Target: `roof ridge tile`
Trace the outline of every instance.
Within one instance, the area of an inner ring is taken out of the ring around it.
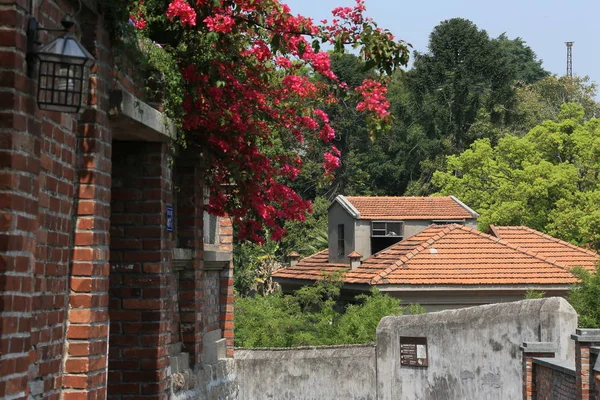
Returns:
[[[426,241],[424,242],[429,244],[426,247],[421,244],[414,249],[404,255],[402,255],[398,261],[393,263],[391,266],[382,271],[372,278],[370,283],[374,285],[382,283],[383,280],[387,280],[386,276],[393,271],[398,268],[403,266],[408,261],[417,255],[423,250],[430,247],[430,245],[434,243],[443,237],[448,233],[455,229],[460,225],[454,224],[451,224]],[[430,225],[429,227],[422,231],[411,237],[412,238],[421,234],[432,227],[438,225]]]

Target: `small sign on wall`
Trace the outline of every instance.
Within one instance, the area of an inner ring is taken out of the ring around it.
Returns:
[[[424,367],[428,367],[428,360],[427,337],[400,337],[400,357],[401,365],[409,366]]]
[[[172,232],[173,230],[174,223],[173,212],[173,207],[167,204],[166,209],[166,231],[168,232]]]

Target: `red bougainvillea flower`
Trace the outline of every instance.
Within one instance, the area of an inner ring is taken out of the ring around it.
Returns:
[[[368,80],[353,91],[333,73],[329,53],[320,50],[321,44],[331,43],[335,52],[342,52],[345,45],[355,46],[366,65],[379,71],[376,77],[387,74],[408,62],[408,47],[403,41],[394,41],[390,32],[379,28],[373,21],[364,16],[364,0],[356,0],[355,6],[334,8],[332,22],[324,21],[318,26],[310,18],[293,14],[288,6],[277,0],[169,0],[168,6],[160,1],[147,0],[142,8],[161,15],[140,15],[141,0],[123,3],[134,25],[145,35],[157,42],[177,60],[183,81],[183,90],[181,126],[188,147],[201,149],[207,168],[206,183],[211,193],[206,210],[217,215],[228,214],[237,226],[240,238],[261,243],[267,230],[275,240],[286,234],[281,225],[287,220],[303,220],[311,205],[286,184],[299,175],[303,165],[301,156],[315,149],[326,149],[323,153],[324,175],[331,178],[340,164],[341,153],[332,143],[336,136],[328,115],[322,108],[344,96],[359,99],[357,109],[373,119],[385,124],[390,118],[385,86],[380,80]],[[172,38],[170,43],[161,42],[165,37]]]

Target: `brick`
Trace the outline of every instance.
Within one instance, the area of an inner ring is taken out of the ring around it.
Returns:
[[[124,299],[123,302],[123,309],[161,309],[165,306],[165,302],[161,300],[146,300],[128,299]]]

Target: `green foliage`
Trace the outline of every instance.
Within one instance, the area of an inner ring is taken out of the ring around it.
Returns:
[[[562,106],[557,119],[545,121],[523,137],[508,135],[500,139],[495,147],[488,139],[480,139],[460,155],[447,157],[447,170],[434,173],[433,183],[440,189],[440,194],[455,195],[480,213],[479,228],[485,231],[490,224],[509,225],[525,225],[580,245],[598,248],[600,243],[600,212],[597,206],[600,195],[599,175],[600,171],[600,119],[584,120],[584,109],[579,105],[570,103]]]
[[[585,328],[600,328],[600,263],[598,263],[594,272],[590,272],[580,267],[576,267],[572,271],[582,282],[573,286],[569,293],[568,300],[577,312],[579,316],[578,322],[580,327]]]
[[[285,256],[293,251],[297,252],[304,257],[311,255],[327,248],[328,244],[327,215],[330,201],[318,196],[313,202],[312,206],[313,212],[307,216],[306,221],[301,222],[297,221],[287,221],[284,227],[288,232],[287,236],[283,238],[280,244],[281,256]]]
[[[519,38],[512,40],[503,35],[496,39],[490,38],[486,31],[480,29],[472,22],[459,17],[441,22],[430,35],[428,53],[415,53],[414,67],[405,75],[406,94],[398,96],[390,89],[393,113],[400,122],[393,127],[400,130],[396,137],[406,142],[403,162],[398,167],[404,167],[404,182],[400,185],[409,195],[426,195],[432,192],[430,181],[434,172],[445,167],[445,156],[460,153],[478,138],[489,138],[493,144],[503,136],[507,126],[512,125],[514,117],[515,88],[524,83],[531,83],[548,75],[533,51]],[[397,81],[391,83],[391,87],[398,85]]]
[[[162,110],[177,124],[182,116],[183,86],[183,80],[177,60],[174,55],[176,45],[174,46],[164,39],[170,36],[163,32],[154,37],[148,36],[150,30],[138,30],[132,24],[128,22],[127,3],[122,1],[109,0],[102,3],[112,41],[112,50],[118,68],[128,68],[132,70],[136,78],[142,78],[145,84],[143,88],[147,97],[145,101],[153,103]],[[166,21],[165,11],[168,4],[165,0],[147,0],[140,6],[149,13],[148,24],[155,26],[164,25]]]
[[[585,120],[600,117],[600,106],[596,101],[596,83],[591,83],[588,77],[564,77],[549,76],[534,83],[516,87],[516,98],[512,123],[508,128],[518,135],[522,135],[546,120],[552,120],[558,118],[562,105],[568,102],[574,103],[583,107]]]
[[[340,291],[341,281],[338,276],[329,276],[312,286],[306,286],[291,295],[275,294],[250,298],[236,297],[235,343],[237,347],[287,347],[315,345],[353,344],[372,342],[376,340],[376,328],[382,317],[389,315],[402,315],[406,309],[400,305],[400,300],[381,293],[374,288],[369,295],[360,295],[356,297],[357,303],[342,308],[337,301]],[[411,305],[408,310],[413,313],[423,312],[422,307]]]
[[[524,298],[527,299],[540,299],[544,297],[545,296],[545,292],[543,291],[539,291],[532,289],[528,289],[525,294]]]
[[[276,287],[271,277],[272,273],[281,266],[279,259],[279,243],[268,239],[263,246],[247,241],[242,243],[236,243],[234,247],[233,262],[235,266],[234,271],[234,287],[237,293],[243,297],[248,296],[254,293],[265,294],[273,292]]]
[[[509,68],[514,69],[510,72],[515,81],[520,83],[531,84],[549,76],[549,72],[543,69],[541,60],[538,60],[536,54],[530,47],[526,45],[524,40],[518,37],[511,40],[503,33],[495,40],[499,46]]]

